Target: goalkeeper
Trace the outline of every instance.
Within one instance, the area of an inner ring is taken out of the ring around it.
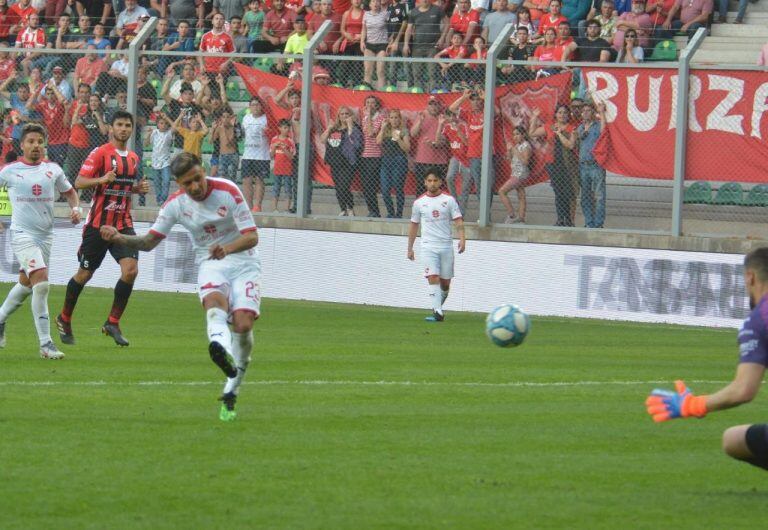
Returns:
[[[768,361],[768,247],[752,250],[744,259],[744,277],[752,311],[744,322],[738,334],[740,354],[739,362],[734,380],[715,394],[694,396],[682,381],[676,381],[676,391],[654,390],[646,401],[647,411],[657,423],[677,418],[704,417],[707,413],[734,407],[751,401],[759,390]],[[729,456],[768,470],[768,423],[729,427],[723,434],[723,449]]]

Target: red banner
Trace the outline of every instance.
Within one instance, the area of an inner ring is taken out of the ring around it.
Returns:
[[[764,72],[709,70],[699,70],[691,73],[686,168],[687,179],[700,180],[754,182],[768,182],[768,119],[764,119],[768,110],[768,80]],[[669,69],[644,69],[640,70],[583,68],[590,94],[595,102],[605,102],[608,127],[594,150],[598,161],[608,170],[622,175],[660,179],[673,179],[676,120],[677,71]]]
[[[433,94],[421,94],[355,91],[337,87],[314,85],[312,95],[312,138],[315,157],[311,174],[314,180],[321,183],[332,185],[333,181],[328,167],[323,161],[325,147],[320,141],[320,134],[335,115],[339,106],[347,106],[359,116],[366,97],[373,94],[381,100],[384,109],[399,109],[410,126],[420,112],[424,112],[431,96],[437,97],[446,108],[460,96],[455,93]],[[497,91],[496,98],[499,114],[494,130],[494,153],[505,154],[506,143],[514,126],[521,125],[527,127],[532,108],[542,108],[542,119],[552,121],[556,103],[570,101],[571,74],[561,74],[535,81],[500,87]],[[235,63],[236,68],[250,93],[260,97],[266,104],[269,123],[273,134],[278,119],[290,117],[291,112],[280,106],[274,100],[275,95],[286,86],[287,78]],[[543,181],[547,178],[541,168],[547,157],[547,145],[535,143],[537,164],[534,169]],[[496,165],[497,185],[501,185],[509,176],[510,167],[508,161]],[[410,174],[405,188],[410,192],[415,188]],[[300,81],[295,81],[296,88],[300,90]],[[414,149],[417,142],[411,142]]]

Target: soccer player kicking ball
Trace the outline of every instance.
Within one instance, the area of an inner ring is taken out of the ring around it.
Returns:
[[[427,171],[424,181],[426,192],[414,201],[409,229],[407,257],[412,262],[415,258],[413,247],[420,224],[421,228],[421,261],[424,267],[428,285],[429,300],[433,313],[424,320],[432,322],[441,322],[445,319],[442,307],[448,296],[454,269],[454,257],[452,242],[451,221],[455,223],[459,235],[458,252],[463,254],[466,245],[463,219],[457,202],[454,197],[442,191],[442,177],[438,170],[433,168]]]
[[[53,238],[53,208],[56,190],[65,196],[71,208],[70,218],[73,224],[79,223],[81,214],[77,194],[58,165],[42,159],[45,151],[46,130],[38,124],[27,124],[22,128],[21,143],[23,158],[4,167],[0,172],[0,183],[8,187],[13,212],[10,229],[12,249],[21,266],[19,281],[9,292],[0,309],[0,349],[6,345],[5,327],[8,317],[17,310],[28,296],[32,294],[31,307],[39,340],[41,357],[48,359],[62,359],[64,355],[51,340],[48,301],[49,286],[48,277],[48,267]]]
[[[752,311],[744,322],[738,334],[740,357],[734,380],[724,388],[711,395],[694,396],[682,381],[676,381],[676,392],[655,389],[646,400],[647,411],[657,423],[677,418],[703,417],[709,412],[731,408],[751,401],[759,391],[768,361],[768,246],[751,251],[744,259],[744,277]],[[723,434],[723,449],[731,457],[768,470],[768,423],[729,427]]]
[[[236,185],[225,179],[206,177],[199,158],[193,154],[184,152],[176,156],[171,164],[171,171],[180,189],[171,195],[160,211],[157,219],[148,233],[142,236],[121,234],[113,226],[101,226],[101,235],[106,241],[141,251],[151,251],[167,236],[174,224],[179,223],[189,231],[199,267],[198,276],[199,297],[206,312],[210,358],[227,376],[221,400],[220,420],[227,421],[235,419],[235,404],[240,386],[251,357],[253,342],[252,330],[254,321],[260,315],[260,287],[261,265],[257,249],[258,235],[252,216],[241,192]],[[228,322],[230,315],[233,329],[231,334]]]
[[[122,334],[118,323],[128,303],[138,271],[138,251],[123,246],[106,242],[98,235],[101,226],[113,226],[122,234],[135,234],[130,210],[133,193],[147,193],[150,188],[146,179],[138,180],[139,159],[136,153],[127,149],[127,143],[134,131],[135,122],[131,113],[118,111],[113,114],[111,122],[111,141],[93,150],[86,160],[75,182],[75,187],[79,189],[95,189],[90,209],[83,232],[81,245],[78,251],[79,268],[67,285],[63,309],[55,319],[62,342],[66,344],[75,344],[71,320],[78,299],[85,285],[99,268],[108,251],[120,265],[121,275],[115,286],[113,304],[109,315],[102,328],[104,334],[111,337],[118,346],[128,346],[129,342]]]

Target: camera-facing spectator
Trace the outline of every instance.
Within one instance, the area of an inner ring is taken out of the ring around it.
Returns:
[[[91,45],[98,50],[108,50],[112,49],[111,41],[106,36],[106,30],[104,24],[98,23],[93,26],[93,36],[87,41],[87,45]],[[104,58],[104,54],[100,54],[100,58]]]
[[[169,37],[169,23],[167,18],[159,18],[155,28],[155,32],[145,43],[142,49],[152,51],[161,51],[164,49],[166,42]],[[162,77],[167,67],[173,59],[170,57],[161,56],[150,54],[146,54],[141,56],[142,62],[142,67],[149,68],[153,68],[158,77]]]
[[[639,63],[644,61],[644,50],[639,41],[637,32],[634,30],[627,30],[624,35],[624,41],[622,46],[619,50],[616,59],[616,63]]]
[[[632,0],[632,11],[621,14],[617,21],[613,44],[614,49],[618,51],[622,49],[625,41],[624,37],[625,31],[634,30],[638,38],[639,46],[644,48],[649,46],[649,37],[652,30],[652,24],[651,17],[645,12],[645,0]]]
[[[472,45],[473,39],[475,35],[480,33],[481,29],[480,22],[480,15],[478,11],[472,8],[470,0],[458,0],[456,4],[456,8],[449,20],[449,30],[446,38],[450,40],[453,34],[460,34],[462,38],[461,44],[468,48]]]
[[[517,21],[517,14],[513,11],[509,10],[509,4],[508,0],[497,0],[495,10],[485,16],[482,26],[481,36],[484,38],[485,42],[493,43],[506,25],[511,24],[516,25]]]
[[[345,217],[354,216],[354,201],[350,187],[356,171],[360,152],[363,147],[363,133],[355,121],[353,112],[347,107],[341,105],[338,109],[336,118],[328,123],[327,127],[321,135],[321,142],[325,144],[325,162],[329,165],[335,188],[336,196],[340,209],[340,216]]]
[[[612,44],[616,28],[616,24],[618,20],[618,16],[614,10],[614,4],[613,0],[603,0],[594,4],[598,7],[593,6],[590,10],[586,20],[579,21],[578,26],[578,33],[580,37],[586,36],[586,30],[588,22],[592,20],[597,20],[601,26],[599,37]],[[658,24],[659,28],[664,20],[660,20]],[[676,0],[663,0],[673,2]]]
[[[530,61],[534,57],[535,51],[535,46],[529,42],[529,31],[527,27],[523,26],[519,26],[514,34],[511,38],[512,42],[508,48],[502,52],[502,59],[506,60],[521,61]],[[535,73],[531,66],[516,65],[504,65],[501,69],[499,79],[501,83],[512,83],[529,81],[535,78]]]
[[[404,192],[405,180],[408,169],[408,155],[410,151],[410,138],[406,124],[400,111],[396,109],[390,109],[387,114],[387,118],[380,129],[376,139],[377,143],[381,146],[382,154],[380,168],[380,189],[387,212],[387,218],[402,218],[405,198]],[[391,194],[393,190],[395,194],[395,204],[392,203]]]
[[[247,30],[247,34],[249,46],[255,41],[261,40],[261,32],[264,21],[265,13],[262,9],[260,0],[249,0],[248,7],[243,16],[243,23]]]
[[[163,51],[190,52],[195,52],[194,36],[188,21],[181,21],[177,26],[175,32],[168,36],[162,48]],[[168,63],[162,71],[165,72],[168,67],[172,63]]]
[[[319,30],[319,29],[326,20],[331,20],[331,28],[326,34],[324,38],[317,46],[317,53],[323,55],[328,55],[337,53],[342,39],[340,34],[341,14],[333,12],[333,5],[332,0],[321,0],[320,7],[320,12],[316,13],[308,23],[308,36],[311,40],[312,35]],[[324,60],[318,63],[328,71],[332,79],[336,79],[336,72],[338,65],[338,61],[330,61]]]
[[[127,46],[136,35],[140,27],[142,19],[149,19],[151,14],[143,7],[138,5],[137,0],[125,0],[125,9],[117,15],[114,31],[119,38],[117,49],[121,49]]]
[[[194,154],[200,159],[202,156],[202,144],[205,137],[208,133],[208,129],[203,120],[202,115],[198,113],[191,118],[189,128],[182,123],[183,115],[179,114],[172,124],[171,129],[183,138],[183,151]]]
[[[511,167],[510,178],[498,189],[498,194],[507,212],[506,224],[524,223],[526,214],[526,192],[525,187],[529,184],[530,168],[533,157],[533,150],[525,128],[517,125],[512,132],[512,141],[507,144],[508,156],[511,161]],[[516,190],[518,197],[518,211],[516,215],[508,194],[511,190]]]
[[[253,212],[261,212],[265,186],[264,180],[269,177],[270,167],[269,138],[267,136],[268,123],[264,104],[260,98],[253,96],[250,101],[248,111],[242,118],[242,128],[244,136],[244,150],[241,161],[242,188],[245,200]]]
[[[237,172],[239,161],[238,143],[242,136],[242,129],[230,107],[225,105],[221,110],[218,116],[214,119],[211,134],[211,140],[214,145],[218,145],[219,167],[217,175],[237,183]]]
[[[339,46],[338,52],[343,55],[352,56],[359,56],[363,55],[361,45],[364,11],[362,7],[362,0],[352,0],[350,8],[343,14],[341,21],[341,30],[342,40]],[[363,65],[358,61],[344,61],[339,63],[339,80],[348,86],[356,86],[361,83],[363,75]]]
[[[463,65],[466,72],[465,79],[467,83],[478,88],[484,87],[485,75],[485,64],[470,63]],[[479,35],[474,37],[471,49],[468,58],[477,60],[478,59],[486,61],[488,52],[485,40]]]
[[[252,52],[259,53],[282,52],[289,37],[293,30],[293,25],[296,15],[295,11],[286,8],[284,0],[272,0],[272,7],[265,15],[261,34],[262,40],[254,42],[251,48]]]
[[[91,93],[91,85],[81,84],[79,88],[75,99],[66,113],[64,122],[65,128],[70,130],[68,146],[64,169],[67,177],[71,183],[73,183],[90,152],[90,141],[89,134],[82,122],[82,119],[88,111],[89,101]]]
[[[36,60],[46,58],[40,53],[31,50],[46,48],[46,40],[44,30],[38,26],[39,20],[37,13],[33,13],[27,17],[27,23],[25,28],[17,34],[16,38],[15,47],[26,50],[23,54],[20,63],[25,77],[29,77],[31,69],[34,67]]]
[[[45,96],[41,91],[34,94],[27,100],[27,107],[31,110],[35,110],[42,119],[48,133],[47,140],[48,144],[47,149],[48,158],[52,161],[63,167],[66,158],[69,130],[64,126],[67,100],[57,87],[55,82],[52,78],[45,86]]]
[[[403,57],[402,53],[405,33],[407,25],[409,7],[405,0],[391,0],[389,4],[386,8],[387,14],[387,24],[388,42],[387,55],[391,57]],[[389,62],[387,65],[387,74],[386,76],[390,83],[395,84],[401,75],[407,80],[410,74],[410,70],[405,63]]]
[[[597,107],[599,121],[595,121],[595,107],[590,103],[586,103],[582,108],[582,123],[576,128],[576,137],[579,143],[579,162],[581,193],[581,205],[586,228],[603,228],[605,218],[606,202],[606,170],[599,166],[593,155],[594,148],[605,126],[605,106],[601,102]]]
[[[164,204],[168,197],[171,178],[170,166],[173,148],[173,133],[170,129],[170,122],[166,115],[162,114],[157,120],[157,126],[151,129],[145,136],[145,146],[151,146],[151,161],[152,177],[156,198],[156,202],[158,206]]]
[[[416,196],[421,195],[424,191],[423,181],[431,168],[437,168],[440,172],[443,179],[446,173],[449,159],[449,151],[445,145],[434,143],[439,125],[439,118],[443,110],[443,106],[440,100],[432,95],[428,100],[426,110],[418,114],[409,131],[413,144],[415,141],[415,148],[412,160],[416,187]]]
[[[161,94],[167,105],[171,101],[181,99],[182,87],[187,86],[191,87],[193,91],[193,97],[197,97],[203,90],[203,83],[198,79],[194,61],[189,61],[185,60],[175,64],[182,64],[181,75],[179,79],[174,80],[174,63],[166,69],[166,75],[164,83],[161,89]]]
[[[22,32],[29,24],[29,20],[32,15],[38,15],[37,9],[31,5],[31,0],[19,0],[9,7],[7,16],[10,24],[9,35],[15,35]]]
[[[231,36],[224,31],[224,24],[225,20],[222,14],[218,13],[212,17],[212,30],[203,35],[199,50],[212,55],[219,55],[235,52],[234,42]],[[200,70],[213,75],[220,73],[224,75],[228,75],[232,60],[221,57],[202,57],[198,57]]]
[[[600,22],[595,19],[587,22],[585,37],[580,37],[575,41],[576,47],[574,52],[571,56],[572,60],[583,62],[609,62],[611,55],[611,47],[609,43],[600,37],[601,29]]]
[[[308,37],[304,15],[297,15],[294,21],[294,32],[288,37],[284,48],[283,53],[301,55],[308,44]],[[277,60],[272,71],[285,75],[291,66],[298,67],[298,64],[294,64],[295,59],[291,58]]]
[[[16,150],[19,152],[19,145],[23,125],[37,117],[36,112],[28,107],[27,104],[32,94],[29,83],[18,81],[18,74],[14,71],[0,86],[0,97],[4,98],[9,100],[11,112],[11,119],[13,123],[12,138],[14,141]],[[8,88],[14,81],[16,88],[15,93],[11,93]]]
[[[234,44],[235,52],[240,53],[248,53],[249,49],[249,43],[248,38],[244,31],[246,29],[243,25],[241,17],[235,16],[230,21],[230,35],[232,38]]]
[[[447,144],[450,149],[451,154],[446,177],[446,184],[451,195],[457,198],[456,177],[457,175],[461,177],[461,182],[466,183],[470,182],[470,173],[469,160],[467,156],[468,134],[467,125],[463,122],[458,120],[457,114],[450,110],[446,110],[443,115],[438,118],[439,125],[435,140],[436,145]]]
[[[273,190],[273,212],[279,212],[279,204],[281,189],[285,186],[287,199],[286,211],[291,208],[291,199],[294,193],[293,189],[296,184],[295,179],[293,176],[294,172],[293,164],[296,153],[296,148],[293,139],[291,138],[292,130],[291,120],[283,119],[278,122],[278,134],[271,139],[270,146],[270,153],[273,165],[273,173],[275,178]]]
[[[40,93],[45,96],[48,87],[51,82],[57,87],[61,95],[68,101],[72,100],[74,93],[73,88],[66,77],[62,66],[56,65],[58,66],[53,67],[52,75],[43,86]]]
[[[447,89],[452,90],[454,84],[462,84],[466,78],[464,65],[459,63],[443,63],[439,63],[441,76]],[[463,59],[467,57],[469,52],[466,47],[462,44],[463,40],[462,35],[458,33],[454,33],[451,38],[450,46],[438,52],[433,58]]]
[[[411,56],[415,58],[432,57],[446,42],[448,22],[442,9],[432,4],[430,0],[418,0],[417,6],[409,12],[407,25],[402,52],[403,56]],[[412,63],[412,83],[430,92],[434,87],[435,71],[433,63]],[[423,178],[417,177],[418,186],[423,186]]]
[[[360,45],[366,57],[386,57],[387,49],[389,43],[387,27],[388,11],[382,8],[382,0],[370,0],[370,9],[364,12],[361,40]],[[375,89],[382,90],[385,84],[385,63],[381,61],[365,61],[364,66],[364,81],[368,86],[373,87],[373,73],[375,65],[377,79]]]
[[[361,185],[369,216],[377,219],[380,215],[378,204],[378,190],[380,179],[382,148],[377,139],[382,126],[386,119],[386,115],[382,110],[382,102],[378,97],[370,95],[365,98],[363,109],[361,111],[361,126],[363,134],[363,147],[358,164]]]

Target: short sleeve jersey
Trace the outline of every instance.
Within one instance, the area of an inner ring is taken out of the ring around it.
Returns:
[[[225,245],[237,239],[241,234],[256,230],[255,224],[240,189],[228,180],[210,177],[206,177],[208,189],[205,198],[201,201],[196,201],[180,190],[171,195],[161,209],[155,222],[150,230],[156,236],[164,238],[169,234],[174,224],[181,224],[189,231],[198,264],[209,257],[209,247],[216,244]],[[251,251],[228,255],[226,259],[254,259],[255,249]]]
[[[132,189],[138,178],[139,157],[132,151],[118,151],[114,145],[109,142],[91,151],[80,171],[79,176],[87,179],[100,178],[110,171],[116,172],[116,178],[112,183],[100,185],[95,188],[91,207],[85,224],[97,228],[103,225],[113,226],[120,230],[133,226],[130,210],[132,197]]]
[[[203,36],[200,45],[200,51],[215,54],[231,53],[235,51],[234,43],[231,37],[226,33],[215,34],[212,30]],[[228,59],[219,57],[214,58],[206,57],[204,61],[206,71],[210,73],[218,73],[221,66]]]
[[[251,114],[246,114],[243,119],[242,125],[245,137],[242,159],[249,160],[270,160],[269,151],[269,141],[266,134],[267,124],[267,118],[265,114],[255,117]]]
[[[756,363],[768,367],[768,296],[764,296],[743,323],[738,335],[738,340],[740,355],[739,363]]]
[[[72,188],[60,166],[52,162],[44,161],[34,165],[22,159],[4,167],[0,172],[0,185],[7,186],[13,212],[10,229],[20,231],[34,237],[51,237],[53,232],[53,207],[56,196],[56,191],[65,192]]]
[[[434,247],[450,247],[452,240],[451,224],[453,220],[458,219],[462,217],[458,204],[454,197],[446,193],[441,193],[435,197],[427,194],[422,195],[414,201],[412,211],[411,222],[421,224],[421,244]]]
[[[475,112],[462,109],[460,112],[460,116],[467,124],[468,137],[467,158],[478,158],[482,157],[482,147],[484,127],[484,115],[483,111]]]
[[[293,156],[295,152],[295,146],[294,142],[290,137],[282,138],[279,136],[274,136],[270,143],[270,148],[275,147],[274,160],[274,168],[273,173],[277,176],[291,176],[293,172]]]
[[[450,19],[450,27],[453,31],[462,35],[466,35],[471,24],[478,24],[480,19],[478,11],[473,9],[462,15],[459,11],[453,13]]]
[[[448,142],[451,150],[452,156],[458,160],[463,166],[468,167],[469,165],[469,161],[467,157],[467,145],[462,139],[459,133],[461,133],[465,139],[468,136],[466,124],[460,122],[455,124],[446,124],[443,130],[443,135]]]

